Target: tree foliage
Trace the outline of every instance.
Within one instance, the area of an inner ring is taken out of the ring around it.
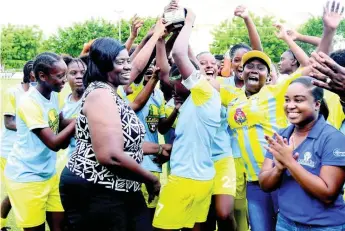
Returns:
[[[22,68],[26,61],[34,58],[38,54],[40,45],[42,41],[42,30],[37,26],[20,26],[8,24],[2,28],[1,39],[1,62],[5,67],[7,69],[15,69]]]
[[[220,23],[212,32],[213,38],[213,42],[210,46],[211,52],[215,54],[223,54],[232,46],[238,43],[245,43],[250,45],[247,29],[244,22],[242,18],[236,17],[231,20],[226,20]],[[269,16],[262,17],[258,17],[253,14],[250,14],[258,30],[260,36],[264,51],[268,55],[269,55],[274,62],[278,62],[282,53],[288,48],[286,44],[282,41],[277,38],[274,33],[276,30],[272,25],[278,20],[273,17]]]
[[[299,27],[298,32],[304,35],[305,35],[321,37],[323,32],[323,26],[322,17],[312,17],[307,21]],[[298,42],[302,49],[309,54],[315,50],[315,47],[312,45],[300,42]],[[342,21],[337,31],[337,35],[340,36],[344,37],[345,33],[345,21]]]
[[[53,35],[46,40],[43,44],[41,51],[50,51],[55,52],[59,54],[68,54],[74,56],[78,56],[83,48],[83,44],[93,39],[101,37],[112,37],[119,40],[119,26],[103,19],[91,19],[81,23],[76,23],[69,27],[63,28],[59,28],[57,34]],[[124,43],[130,35],[131,21],[121,20],[121,42]],[[150,18],[146,18],[143,26],[137,39],[138,42],[144,37],[155,21],[154,19]]]

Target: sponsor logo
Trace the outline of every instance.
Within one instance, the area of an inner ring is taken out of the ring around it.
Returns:
[[[315,167],[315,163],[312,159],[312,155],[311,152],[305,152],[303,158],[299,159],[298,162],[298,163],[302,165],[307,166],[314,168]]]
[[[334,149],[333,151],[333,155],[337,157],[345,157],[345,151],[341,151],[338,149]]]

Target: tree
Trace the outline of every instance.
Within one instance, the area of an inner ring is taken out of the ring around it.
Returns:
[[[68,54],[75,57],[79,55],[83,47],[83,44],[93,39],[101,37],[112,37],[118,39],[119,37],[118,29],[117,25],[103,19],[91,19],[81,23],[76,23],[69,27],[63,28],[59,28],[57,34],[53,35],[45,41],[44,40],[43,45],[41,51],[51,51],[60,54]],[[151,27],[155,22],[155,20],[151,18],[146,18],[143,26],[137,39],[138,42],[143,38]],[[123,44],[130,35],[130,21],[122,20],[121,23],[121,32],[122,42]]]
[[[211,52],[215,54],[223,54],[233,45],[240,43],[245,43],[249,45],[249,38],[248,34],[247,29],[242,18],[236,17],[231,20],[226,20],[220,23],[212,32],[213,38],[213,42],[210,47]],[[287,45],[282,41],[277,38],[274,33],[276,30],[273,26],[273,24],[278,21],[273,17],[267,16],[260,18],[251,13],[251,16],[257,28],[260,35],[264,51],[274,62],[279,62],[281,54],[288,49]]]
[[[323,26],[322,17],[313,17],[299,27],[298,31],[302,34],[312,36],[321,37],[323,32]],[[341,39],[344,38],[345,30],[345,21],[342,21],[337,31],[337,36],[335,37],[339,40],[343,40]],[[306,53],[310,54],[315,50],[315,46],[308,44],[300,42],[297,42]]]
[[[42,41],[42,36],[43,34],[41,30],[38,26],[21,26],[8,24],[8,25],[2,28],[1,39],[1,62],[5,67],[7,69],[21,69],[25,63],[29,60],[34,58],[38,54],[40,45]]]

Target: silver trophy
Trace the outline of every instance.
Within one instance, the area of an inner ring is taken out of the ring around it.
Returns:
[[[175,10],[167,12],[164,13],[164,19],[167,23],[167,30],[169,31],[173,31],[182,28],[184,25],[185,20],[186,16],[186,11],[184,8],[180,8]]]

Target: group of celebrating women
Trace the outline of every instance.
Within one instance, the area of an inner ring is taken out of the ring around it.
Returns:
[[[324,6],[322,38],[301,35],[278,24],[276,36],[290,47],[283,55],[277,67],[263,50],[258,32],[246,8],[242,5],[236,8],[234,15],[243,19],[247,28],[250,44],[233,44],[223,57],[206,52],[195,55],[188,44],[196,16],[191,9],[187,9],[183,27],[171,31],[169,23],[160,18],[140,43],[133,45],[142,23],[138,18],[133,19],[131,36],[124,45],[112,38],[97,38],[85,44],[79,57],[43,52],[23,66],[24,77],[21,85],[7,90],[5,99],[4,130],[1,151],[1,168],[8,195],[1,204],[1,230],[7,230],[6,218],[12,207],[17,226],[27,231],[44,231],[46,220],[51,231],[69,230],[74,231],[102,230],[117,231],[183,230],[204,231],[264,231],[345,230],[345,203],[344,199],[345,163],[345,50],[332,51],[332,41],[343,15],[344,6],[333,0]],[[317,49],[310,57],[296,44],[297,40],[315,45]],[[67,81],[72,92],[63,100],[58,96]],[[177,10],[180,6],[174,0],[165,8],[165,12]],[[63,155],[56,155],[60,149],[66,149]]]

